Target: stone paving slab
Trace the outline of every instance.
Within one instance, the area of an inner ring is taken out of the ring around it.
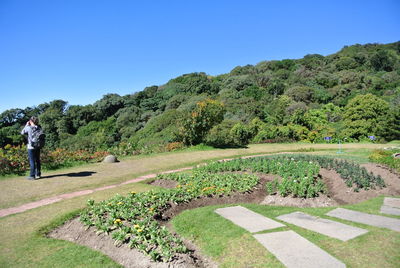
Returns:
[[[400,215],[400,209],[398,208],[393,207],[389,206],[383,205],[380,210],[381,213],[393,215]]]
[[[384,203],[383,205],[392,207],[400,209],[400,198],[395,198],[385,197],[384,199]]]
[[[253,236],[270,252],[278,258],[286,267],[292,268],[322,268],[320,267],[329,268],[347,267],[345,266],[346,265],[317,246],[293,231],[285,231],[283,232],[276,232],[264,234],[257,234]]]
[[[229,220],[235,224],[243,228],[252,233],[258,232],[260,231],[273,229],[285,226],[285,225],[261,215],[241,206],[236,206],[232,207],[229,207],[216,209],[215,212],[221,216]]]
[[[337,208],[325,214],[326,215],[342,219],[364,224],[378,227],[387,228],[395,231],[400,232],[400,219],[391,218],[377,215],[370,214],[341,208]]]
[[[276,218],[281,220],[312,231],[320,233],[324,235],[339,239],[339,240],[346,241],[366,233],[369,231],[356,227],[351,226],[341,223],[334,221],[313,216],[300,212],[293,212],[293,213],[282,215]]]

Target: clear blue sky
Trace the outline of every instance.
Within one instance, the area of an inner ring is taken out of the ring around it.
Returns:
[[[307,54],[316,53],[324,55],[335,53],[346,45],[372,43],[388,43],[400,40],[400,0],[379,0],[309,1],[305,0],[291,1],[215,0],[181,1],[167,0],[163,1],[73,0],[0,0],[0,112],[12,108],[24,108],[60,98],[72,104],[86,104],[93,103],[107,93],[128,94],[141,90],[147,86],[164,84],[170,79],[185,73],[202,71],[214,75],[228,72],[237,65],[256,64],[263,60],[300,58]]]

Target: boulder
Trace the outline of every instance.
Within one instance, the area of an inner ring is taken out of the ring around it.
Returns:
[[[105,157],[103,161],[105,163],[113,163],[118,162],[117,157],[113,155],[109,155]]]

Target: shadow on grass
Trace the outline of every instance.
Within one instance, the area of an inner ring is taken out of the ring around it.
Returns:
[[[46,176],[42,176],[41,179],[46,179],[58,177],[62,177],[66,176],[67,177],[86,177],[91,176],[97,172],[89,171],[83,171],[81,172],[77,172],[61,174],[52,175]]]

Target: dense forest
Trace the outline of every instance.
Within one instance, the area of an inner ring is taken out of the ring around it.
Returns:
[[[199,73],[184,74],[160,86],[150,86],[139,92],[129,95],[108,94],[91,105],[69,105],[65,100],[56,100],[23,109],[16,108],[4,111],[0,116],[0,147],[23,144],[24,139],[20,134],[21,129],[30,116],[38,116],[46,134],[46,147],[51,149],[60,148],[71,150],[85,149],[90,151],[107,150],[123,154],[171,150],[201,143],[217,147],[228,147],[243,146],[249,143],[305,141],[310,142],[322,142],[331,138],[331,142],[361,141],[372,137],[381,142],[400,139],[400,42],[388,44],[372,44],[347,46],[335,54],[324,56],[317,54],[309,54],[300,59],[287,59],[279,61],[263,61],[255,65],[237,66],[229,73],[215,76]]]

